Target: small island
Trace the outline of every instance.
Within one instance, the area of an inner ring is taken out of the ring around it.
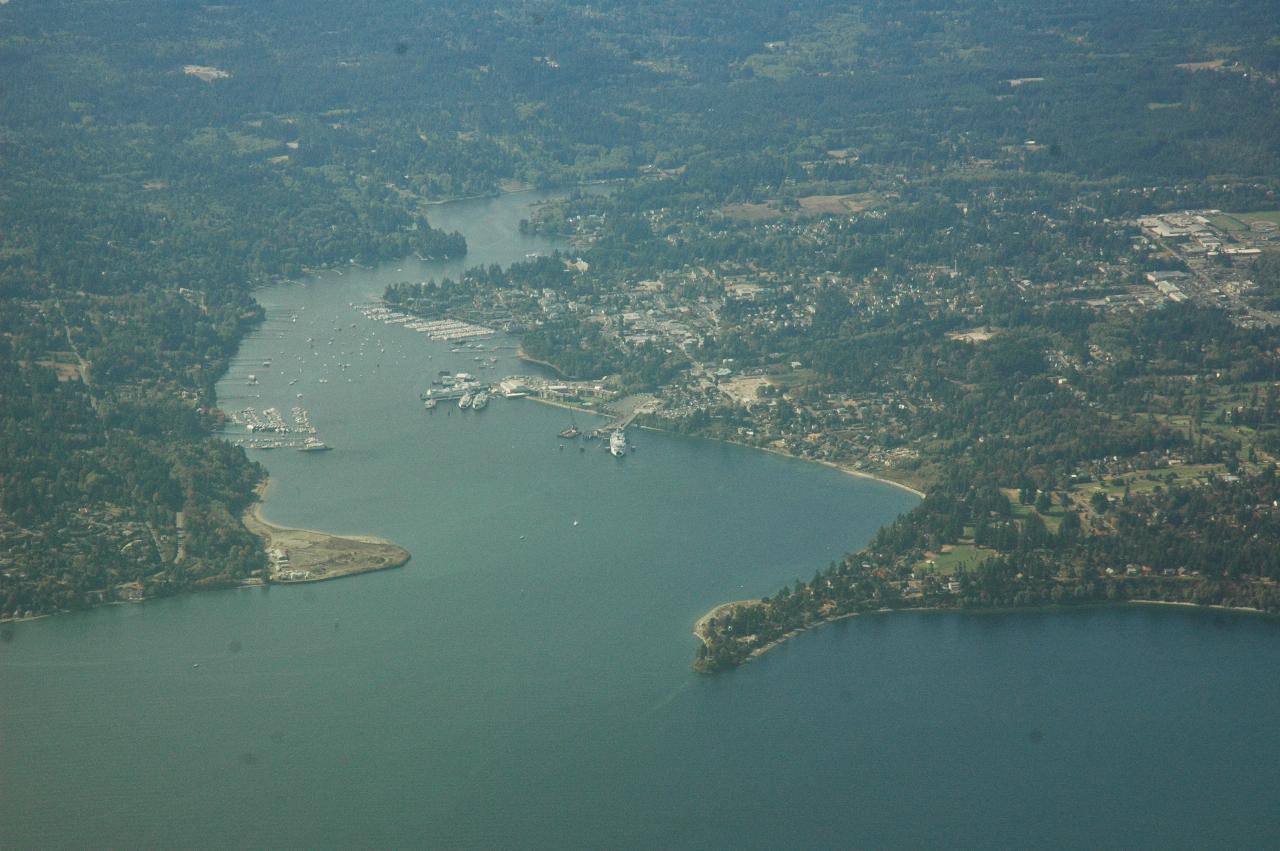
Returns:
[[[406,550],[380,538],[361,536],[339,536],[311,530],[282,527],[266,521],[261,514],[262,502],[254,503],[244,514],[243,521],[246,528],[263,540],[269,558],[268,581],[281,584],[323,581],[363,573],[398,567],[408,562],[412,555]]]

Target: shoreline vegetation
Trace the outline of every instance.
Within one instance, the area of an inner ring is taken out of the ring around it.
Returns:
[[[806,458],[772,447],[762,447],[727,439],[717,438],[711,438],[735,445],[757,450],[804,462],[814,463],[831,468],[851,476],[866,479],[894,487],[907,492],[921,499],[927,497],[925,492],[903,482],[890,478],[883,474],[872,473],[831,461],[820,459]]]
[[[1215,583],[1207,602],[1200,572],[1160,570],[1128,563],[1121,575],[1112,567],[1091,581],[1078,571],[1069,578],[1061,569],[1051,592],[1028,585],[1022,573],[996,580],[979,575],[930,576],[930,572],[891,570],[882,553],[871,554],[865,549],[818,573],[810,584],[797,581],[794,593],[786,586],[776,597],[722,603],[705,612],[695,623],[693,633],[700,643],[693,667],[696,672],[709,674],[732,669],[760,656],[799,635],[820,626],[864,614],[947,611],[972,613],[1051,612],[1090,606],[1168,606],[1267,615],[1278,614],[1272,606],[1225,602],[1244,593],[1244,599],[1266,600],[1272,589],[1265,577]],[[850,475],[897,487],[926,501],[927,493],[906,483],[824,459],[804,458],[775,447],[753,445],[728,438],[694,435],[803,461],[812,461]],[[609,412],[557,400],[529,397],[544,404],[605,416]],[[1024,586],[1007,602],[1001,602],[1001,591]],[[1192,596],[1200,599],[1153,599],[1151,595]],[[971,599],[974,588],[981,586],[984,603]],[[903,581],[897,590],[889,580],[895,572]],[[652,430],[671,431],[660,426],[643,425]],[[858,559],[872,557],[879,566]]]
[[[522,346],[517,348],[516,357],[521,361],[529,363],[549,369],[554,372],[557,377],[566,378],[565,374],[554,364],[548,361],[535,358],[528,355],[525,351]]]
[[[1256,607],[1205,604],[1186,601],[1132,599],[1113,602],[1096,602],[1079,605],[1054,605],[1027,607],[1009,606],[1002,607],[964,608],[953,606],[919,606],[875,609],[842,613],[794,628],[752,649],[730,667],[738,667],[751,661],[803,634],[833,623],[864,615],[877,615],[910,612],[919,613],[948,612],[960,614],[1007,614],[1015,612],[1050,613],[1096,607],[1124,607],[1165,606],[1203,610],[1229,611],[1235,613],[1276,617],[1271,613]],[[716,635],[711,631],[715,623],[740,613],[742,609],[767,606],[763,600],[742,600],[717,605],[702,615],[696,622],[692,633],[709,652],[715,647]],[[706,674],[717,673],[727,668],[704,664],[701,654],[693,667],[696,672]]]
[[[877,482],[903,490],[921,499],[925,499],[926,493],[904,482],[898,481],[881,474],[872,473],[826,460],[801,457],[773,447],[759,446],[727,438],[698,435],[685,435],[704,440],[719,442],[763,452],[798,461],[817,464],[831,468],[848,475]],[[527,399],[541,404],[608,418],[609,414],[603,410],[535,396],[526,396]],[[633,427],[649,430],[677,434],[671,430],[649,424],[637,425]],[[516,353],[519,359],[556,369],[553,364],[525,357],[522,353]]]
[[[402,566],[410,560],[411,554],[406,550],[384,539],[368,536],[340,536],[314,530],[285,527],[269,522],[262,514],[267,487],[266,482],[257,489],[258,499],[245,511],[242,520],[246,528],[262,540],[270,560],[268,581],[274,584],[294,584],[323,581]]]
[[[286,527],[267,521],[262,512],[270,480],[260,484],[255,490],[256,499],[242,514],[241,521],[247,530],[261,540],[268,557],[267,577],[253,576],[234,584],[191,588],[186,591],[215,590],[261,587],[269,584],[288,585],[325,581],[403,566],[411,559],[411,553],[387,540],[371,536],[341,536],[315,530]],[[0,619],[0,624],[9,625],[29,622],[73,610],[57,610]],[[135,596],[126,600],[105,600],[97,605],[121,605],[144,602],[172,595]]]

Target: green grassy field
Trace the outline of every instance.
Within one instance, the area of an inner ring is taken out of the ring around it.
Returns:
[[[1015,517],[1019,518],[1028,516],[1036,512],[1034,506],[1021,504],[1018,500],[1019,494],[1017,489],[1006,488],[1001,490],[1009,500]],[[1048,531],[1056,534],[1061,523],[1064,508],[1055,500],[1052,509],[1046,514],[1040,515]]]
[[[994,555],[995,551],[968,543],[949,545],[948,551],[936,554],[933,558],[919,562],[914,568],[918,571],[927,571],[942,576],[947,576],[973,569]]]
[[[1234,214],[1227,214],[1223,213],[1207,217],[1213,227],[1229,232],[1248,230],[1248,224],[1240,219]]]
[[[1257,221],[1266,221],[1280,224],[1280,211],[1260,211],[1248,213],[1221,213],[1206,217],[1212,225],[1216,228],[1230,232],[1248,230],[1251,223]]]

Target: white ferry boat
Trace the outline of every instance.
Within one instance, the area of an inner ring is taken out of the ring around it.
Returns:
[[[329,451],[331,448],[315,437],[308,437],[298,449],[304,452],[310,452]]]
[[[424,401],[424,406],[426,410],[432,410],[437,407],[438,400],[434,398],[429,398]]]
[[[459,408],[464,410],[470,407],[473,400],[471,393],[466,393],[459,399],[458,406]]]
[[[616,430],[611,434],[609,442],[609,449],[612,455],[616,457],[621,457],[627,452],[627,443],[625,435],[622,430]]]
[[[486,406],[489,400],[489,395],[485,392],[481,391],[474,396],[471,403],[472,410],[481,410]]]

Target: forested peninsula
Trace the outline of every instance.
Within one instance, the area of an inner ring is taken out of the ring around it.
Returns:
[[[1280,479],[1272,467],[1233,488],[1228,483],[1207,484],[1190,491],[1150,488],[1098,506],[1086,533],[1076,513],[1059,514],[1056,532],[1049,532],[1039,511],[1013,501],[998,490],[951,483],[934,489],[920,506],[880,532],[866,549],[844,558],[764,599],[726,604],[704,615],[694,630],[700,641],[694,666],[697,671],[712,672],[740,665],[804,630],[852,615],[901,610],[967,610],[1019,609],[1142,602],[1180,603],[1280,614],[1280,590],[1273,579],[1276,504],[1280,497]],[[938,570],[939,561],[951,564],[951,570]]]

